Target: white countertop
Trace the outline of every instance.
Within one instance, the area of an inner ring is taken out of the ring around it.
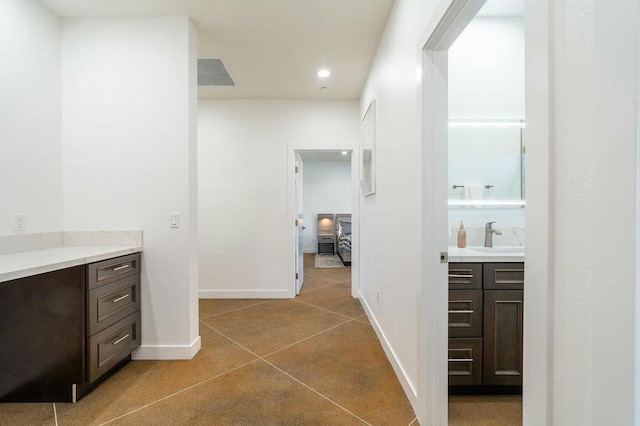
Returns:
[[[141,246],[102,246],[96,247],[88,246],[86,247],[60,247],[10,254],[0,255],[0,282],[7,281],[53,271],[94,262],[143,251]]]
[[[525,258],[524,253],[524,247],[514,247],[495,247],[491,248],[479,247],[469,247],[465,248],[449,247],[448,252],[449,258],[449,262],[474,263],[497,262],[524,262]]]

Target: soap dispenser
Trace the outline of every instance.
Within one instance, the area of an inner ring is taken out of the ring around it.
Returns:
[[[463,221],[461,221],[457,235],[457,247],[461,248],[465,248],[467,243],[466,231],[464,227]]]

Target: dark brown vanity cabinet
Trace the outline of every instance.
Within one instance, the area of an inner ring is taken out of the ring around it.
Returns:
[[[522,386],[523,335],[523,305],[524,263],[450,263],[449,271],[449,386]]]
[[[2,370],[0,377],[0,401],[45,402],[75,402],[92,389],[116,367],[130,359],[131,352],[140,345],[140,254],[136,253],[91,264],[77,266],[0,283],[0,338],[3,343],[0,350],[0,363]]]

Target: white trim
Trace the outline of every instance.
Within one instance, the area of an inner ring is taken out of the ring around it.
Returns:
[[[303,151],[351,151],[352,200],[351,204],[352,224],[352,263],[351,267],[352,297],[358,297],[359,293],[359,229],[359,199],[360,193],[359,176],[360,170],[359,165],[360,153],[358,144],[334,144],[328,143],[311,145],[301,144],[287,144],[287,212],[286,219],[287,233],[286,237],[288,242],[287,246],[287,270],[291,271],[287,278],[287,286],[291,298],[295,297],[295,232],[293,224],[295,219],[295,175],[294,171],[295,163],[295,153]]]
[[[132,354],[132,359],[137,360],[189,360],[193,358],[201,348],[201,337],[199,336],[189,345],[143,345],[137,349]]]
[[[199,290],[199,299],[268,299],[291,298],[290,292],[286,290]]]
[[[553,87],[550,75],[552,69],[551,34],[550,17],[552,0],[525,0],[525,105],[527,128],[522,132],[527,146],[527,161],[525,181],[536,183],[527,186],[525,219],[527,231],[527,249],[525,275],[524,322],[523,421],[525,426],[553,424],[553,289],[554,225],[552,216],[554,189],[552,184],[555,174],[551,161],[552,143]]]
[[[408,398],[415,412],[418,405],[417,388],[410,380],[408,374],[400,362],[398,357],[393,350],[391,344],[382,330],[362,294],[358,297],[363,306],[369,320],[394,371],[404,391]]]
[[[447,166],[448,102],[447,73],[448,63],[448,49],[476,15],[486,0],[446,0],[441,2],[425,34],[424,41],[419,47],[418,57],[422,67],[422,76],[420,90],[420,106],[422,149],[422,249],[422,278],[418,289],[418,407],[417,412],[421,425],[445,425],[448,421],[448,364],[447,359],[448,337],[448,320],[447,311],[448,301],[447,264],[440,263],[440,252],[447,252]]]

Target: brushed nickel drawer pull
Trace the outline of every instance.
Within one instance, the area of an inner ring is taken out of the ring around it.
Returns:
[[[113,342],[112,341],[113,345],[116,345],[120,343],[126,339],[130,336],[130,334],[126,334],[126,335],[120,338]]]
[[[471,359],[467,358],[468,359],[448,359],[448,362],[472,362],[475,360]]]
[[[129,297],[129,294],[124,294],[126,295],[123,295],[114,299],[111,300],[113,301],[111,302],[116,303],[120,301],[123,300],[128,297]]]
[[[448,313],[451,314],[473,314],[474,312],[474,310],[449,310]]]
[[[473,278],[473,275],[471,274],[449,274],[448,277],[451,278]]]
[[[125,264],[112,268],[112,271],[117,271],[131,267],[130,266],[130,264]]]

